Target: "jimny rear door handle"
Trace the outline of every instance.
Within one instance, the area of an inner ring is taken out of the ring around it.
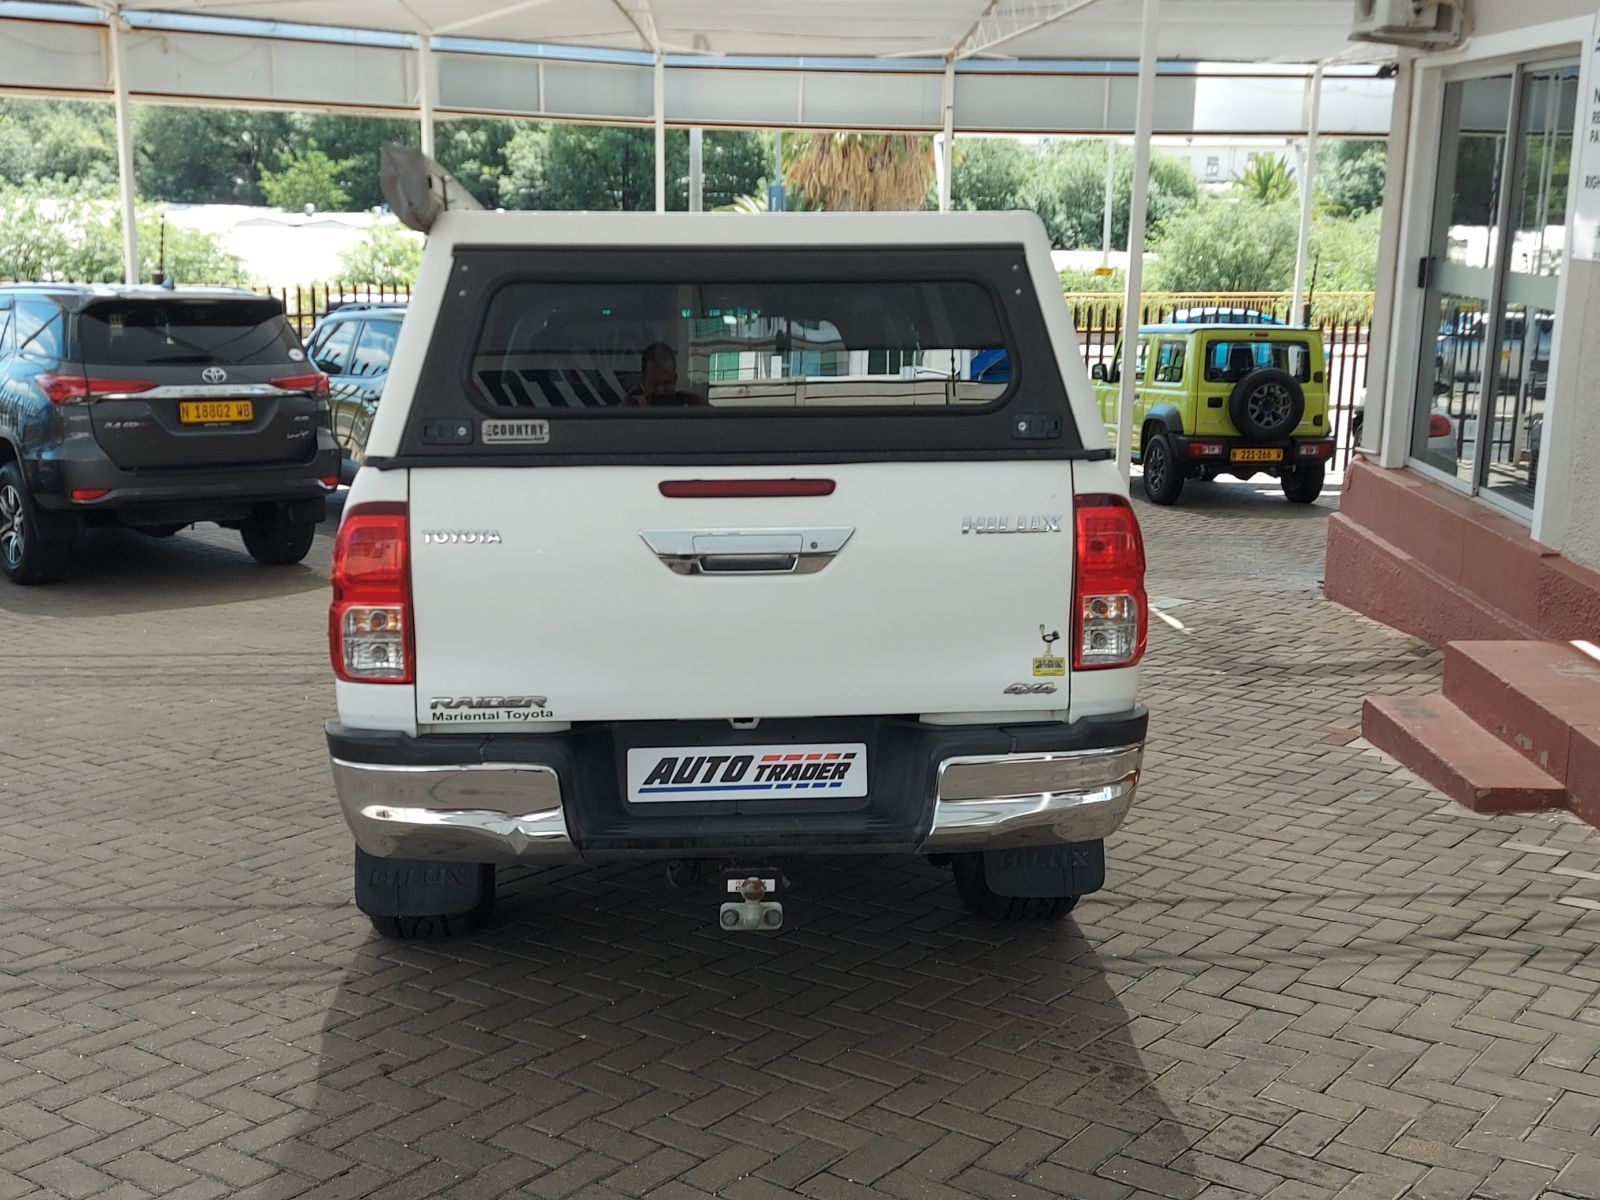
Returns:
[[[683,575],[771,575],[816,573],[828,565],[854,534],[854,528],[686,529],[641,531],[640,536],[648,547],[672,572]]]

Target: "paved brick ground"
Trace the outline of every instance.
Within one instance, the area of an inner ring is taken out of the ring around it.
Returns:
[[[1141,808],[1114,846],[1111,887],[1053,928],[994,927],[964,917],[941,870],[865,860],[800,871],[783,937],[737,940],[711,928],[711,898],[668,891],[655,868],[511,875],[492,931],[445,947],[380,943],[348,902],[347,839],[332,804],[318,732],[330,704],[320,634],[325,539],[310,570],[260,571],[217,531],[158,542],[102,537],[75,579],[49,590],[0,589],[0,890],[0,1200],[16,1197],[617,1197],[1131,1197],[1600,1197],[1600,835],[1562,815],[1480,818],[1456,808],[1361,743],[1354,733],[1364,693],[1436,686],[1437,656],[1318,597],[1325,502],[1306,512],[1239,484],[1193,489],[1183,509],[1145,514],[1162,611],[1146,678],[1156,725]]]

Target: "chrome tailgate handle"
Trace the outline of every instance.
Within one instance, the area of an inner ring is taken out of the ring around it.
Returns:
[[[644,542],[670,570],[682,575],[744,575],[807,574],[822,570],[853,536],[854,528],[821,528],[817,529],[771,528],[767,529],[685,529],[640,531]]]

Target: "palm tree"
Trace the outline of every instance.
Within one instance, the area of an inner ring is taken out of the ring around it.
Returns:
[[[931,139],[917,134],[812,133],[808,138],[794,139],[784,157],[785,177],[811,206],[829,210],[864,211],[921,209],[934,178],[935,168]]]
[[[1298,195],[1298,181],[1287,160],[1283,156],[1253,155],[1247,168],[1233,177],[1233,187],[1247,199],[1259,204],[1273,204],[1292,199]]]

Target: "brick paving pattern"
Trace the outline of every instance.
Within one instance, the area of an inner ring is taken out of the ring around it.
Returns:
[[[729,937],[714,929],[712,895],[670,891],[659,867],[503,872],[497,923],[461,943],[395,945],[377,939],[349,901],[348,841],[330,794],[319,728],[331,705],[322,640],[326,537],[307,570],[261,571],[221,531],[96,539],[75,577],[54,589],[0,589],[0,813],[0,1198],[640,1197],[1171,1198],[1600,1197],[1600,835],[1565,814],[1478,817],[1452,805],[1358,740],[1359,701],[1370,691],[1436,690],[1438,655],[1319,598],[1323,521],[1337,499],[1294,511],[1267,488],[1195,485],[1175,512],[1142,509],[1161,606],[1145,677],[1155,724],[1140,808],[1112,847],[1110,885],[1055,927],[996,927],[965,916],[943,871],[912,862],[864,860],[797,867],[781,937]]]

